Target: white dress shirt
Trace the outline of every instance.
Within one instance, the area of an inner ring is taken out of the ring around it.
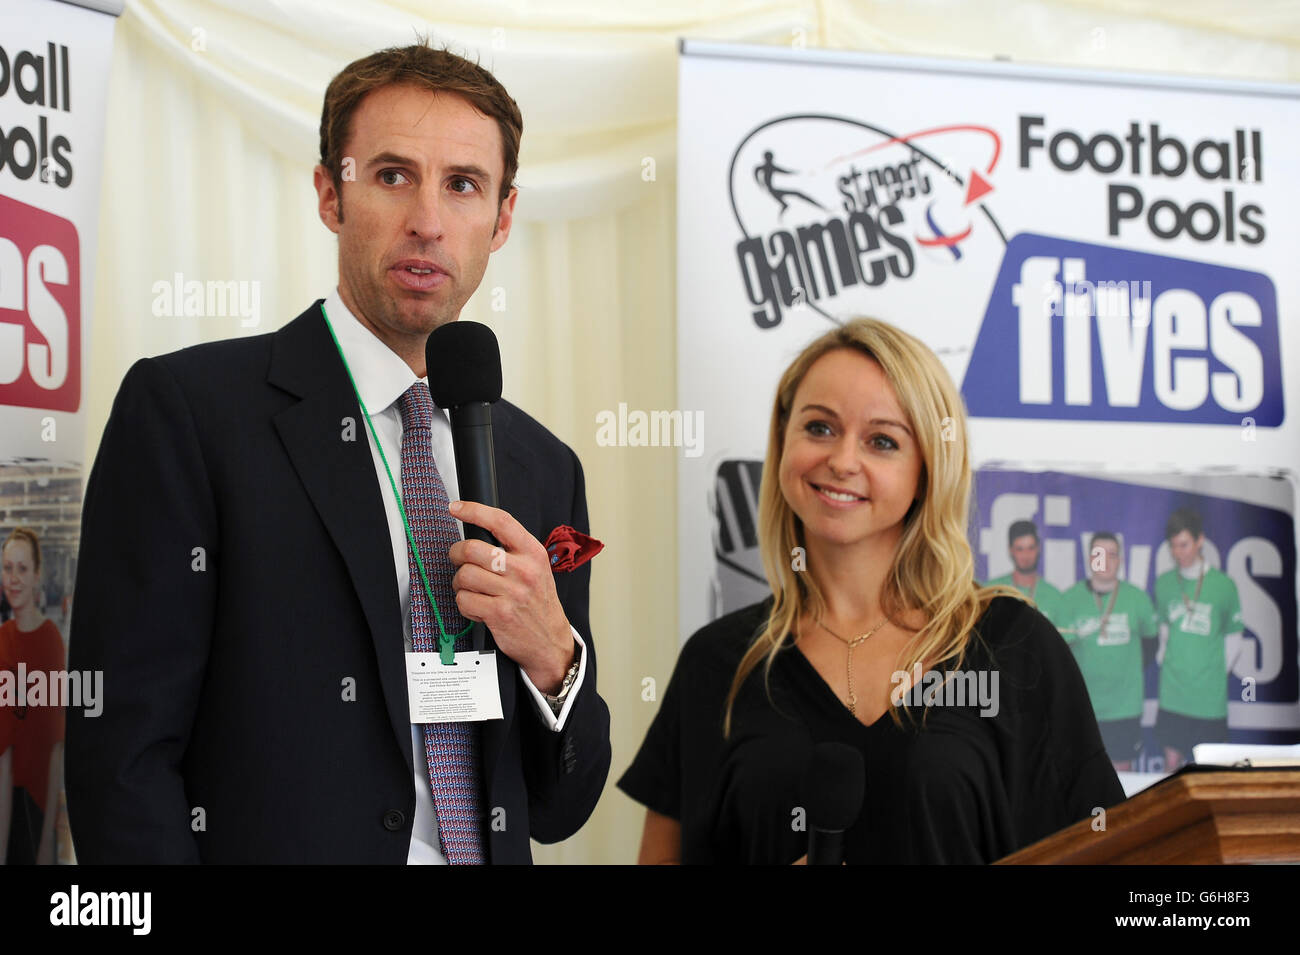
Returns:
[[[400,457],[402,426],[398,400],[418,379],[407,363],[356,319],[341,299],[337,289],[325,300],[324,308],[393,473],[393,480],[401,484]],[[421,725],[411,724],[416,807],[408,864],[447,864],[440,850]],[[391,542],[402,614],[405,651],[412,651],[408,546],[403,520],[384,464],[368,425],[363,421],[356,424],[367,436],[383,501]],[[432,452],[450,501],[458,500],[459,493],[450,422],[446,411],[439,408],[432,418]],[[525,673],[519,672],[544,723],[556,732],[561,731],[584,679],[587,657],[584,640],[570,627],[581,650],[578,674],[558,717]],[[463,524],[456,522],[463,539]]]

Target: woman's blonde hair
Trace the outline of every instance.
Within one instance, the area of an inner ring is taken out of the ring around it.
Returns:
[[[913,665],[960,667],[978,620],[994,595],[1018,593],[1008,588],[981,588],[975,583],[973,559],[966,536],[971,477],[964,405],[955,385],[934,353],[916,338],[884,322],[860,317],[823,335],[808,345],[783,373],[774,402],[759,496],[758,540],[765,573],[774,596],[766,624],[739,665],[726,700],[724,735],[730,734],[732,707],[743,683],[762,660],[767,674],[788,635],[797,640],[796,624],[806,610],[819,619],[827,610],[823,596],[812,575],[794,570],[795,548],[805,546],[802,523],[786,501],[779,482],[785,435],[797,389],[813,364],[827,353],[844,348],[866,355],[881,366],[910,422],[922,459],[916,502],[906,513],[893,564],[879,595],[883,612],[897,624],[902,615],[920,611],[928,621],[901,651],[896,670],[910,671]],[[896,707],[890,708],[894,721],[901,723]]]

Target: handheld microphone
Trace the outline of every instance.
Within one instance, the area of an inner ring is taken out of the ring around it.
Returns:
[[[843,860],[843,836],[860,815],[865,794],[865,769],[861,751],[841,743],[823,742],[815,746],[813,756],[803,778],[804,805],[807,811],[808,837],[807,865],[839,865]]]
[[[425,353],[431,396],[435,404],[449,411],[460,498],[498,508],[498,493],[493,450],[491,405],[501,398],[502,376],[499,345],[489,326],[469,321],[451,321],[435,329],[427,340]],[[465,536],[494,545],[498,543],[487,530],[465,521]],[[485,626],[474,622],[472,633],[475,647],[483,650],[486,640]]]

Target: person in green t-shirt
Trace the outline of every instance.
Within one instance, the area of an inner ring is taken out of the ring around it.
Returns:
[[[1154,607],[1144,591],[1120,579],[1120,545],[1116,534],[1104,530],[1093,535],[1089,544],[1090,578],[1069,588],[1061,597],[1058,628],[1072,649],[1084,677],[1106,750],[1117,771],[1129,771],[1136,753],[1141,749],[1141,720],[1144,698],[1143,671],[1156,654],[1157,619]]]
[[[1176,566],[1156,580],[1155,596],[1162,632],[1162,662],[1160,671],[1158,733],[1164,750],[1167,770],[1174,771],[1180,767],[1194,744],[1204,742],[1227,742],[1227,675],[1241,646],[1243,626],[1239,596],[1235,583],[1224,573],[1208,566],[1202,554],[1204,540],[1201,514],[1187,507],[1174,510],[1167,523],[1166,535]]]
[[[1002,585],[1014,587],[1030,599],[1044,616],[1059,628],[1061,624],[1058,617],[1062,593],[1038,574],[1040,543],[1037,526],[1030,520],[1018,520],[1011,524],[1008,537],[1009,551],[1013,565],[1013,573],[987,581],[988,586]]]

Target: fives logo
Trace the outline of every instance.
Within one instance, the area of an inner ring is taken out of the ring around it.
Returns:
[[[1284,418],[1276,288],[1268,275],[1230,267],[1025,233],[1010,240],[961,389],[971,414],[983,417],[1194,423],[1240,426],[1246,418],[1261,427],[1278,427]]]
[[[0,305],[0,405],[75,412],[80,404],[81,348],[79,240],[75,226],[67,220],[4,196],[0,196]]]

